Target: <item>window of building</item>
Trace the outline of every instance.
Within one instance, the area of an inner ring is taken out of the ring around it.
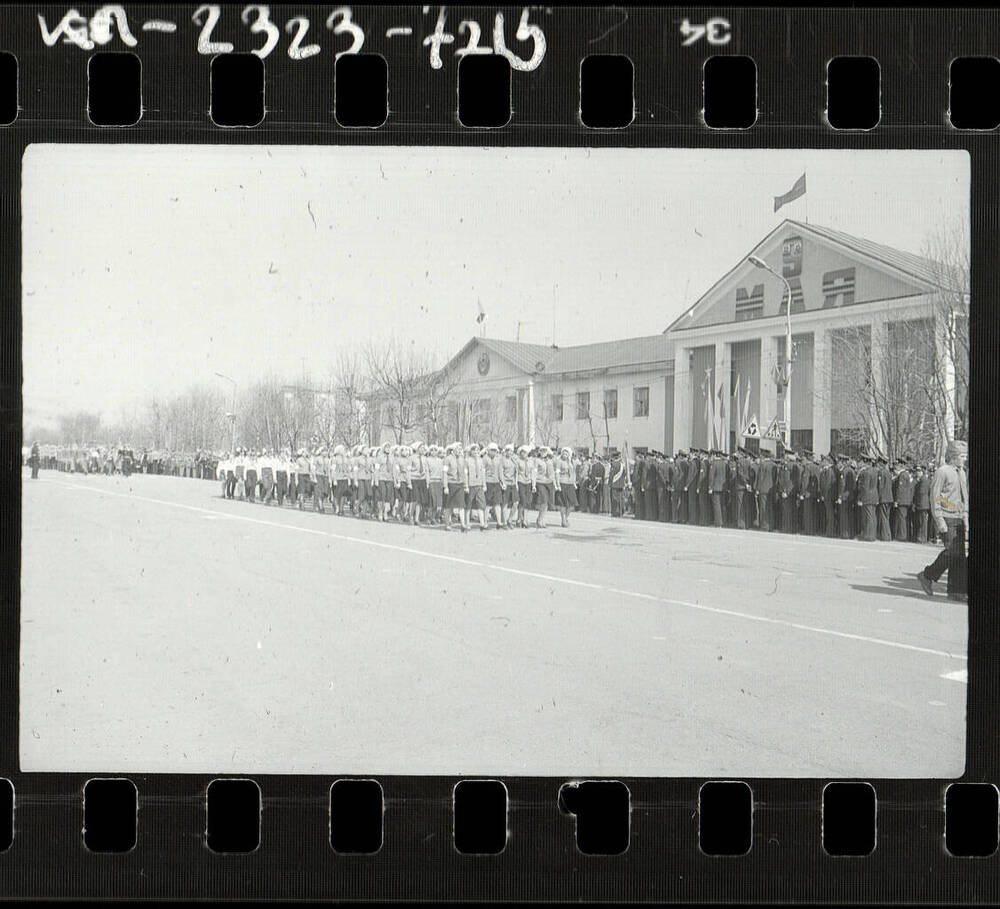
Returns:
[[[744,321],[763,317],[764,308],[764,283],[754,284],[749,293],[746,287],[736,288],[735,321]]]
[[[634,387],[634,417],[648,417],[649,413],[649,386]]]
[[[551,397],[551,407],[553,420],[558,421],[563,421],[563,395],[559,394],[553,394]]]
[[[813,442],[813,431],[810,429],[791,429],[791,448],[798,453],[805,451],[811,451]]]
[[[590,392],[578,392],[576,399],[576,416],[578,420],[588,419],[590,412]]]
[[[516,394],[512,396],[507,396],[506,401],[505,414],[507,422],[515,422],[517,419],[517,399]]]
[[[604,413],[607,418],[612,419],[617,418],[618,410],[618,400],[617,389],[609,389],[604,391]]]

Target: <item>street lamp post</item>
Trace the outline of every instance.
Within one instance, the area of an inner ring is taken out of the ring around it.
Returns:
[[[230,377],[220,373],[216,372],[215,375],[231,383],[233,388],[232,397],[232,411],[225,416],[230,419],[231,425],[231,458],[235,458],[236,436],[236,394],[237,384],[235,380]]]
[[[787,433],[783,444],[786,448],[790,447],[791,431],[791,383],[793,356],[791,320],[792,291],[788,280],[782,275],[770,267],[762,258],[750,255],[747,260],[754,266],[767,271],[782,281],[787,293],[786,320],[786,347],[785,366],[783,372],[778,370],[778,380],[784,389],[784,397],[783,418]]]

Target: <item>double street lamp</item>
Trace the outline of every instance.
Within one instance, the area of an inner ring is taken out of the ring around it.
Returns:
[[[787,292],[785,362],[783,369],[775,367],[777,384],[784,389],[783,419],[787,434],[783,445],[790,448],[791,428],[791,383],[793,356],[791,320],[792,291],[788,280],[781,274],[773,269],[761,258],[752,255],[746,260],[756,267],[767,271],[782,281]]]

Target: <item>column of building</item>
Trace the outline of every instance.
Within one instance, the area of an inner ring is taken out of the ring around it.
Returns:
[[[831,435],[832,392],[832,359],[829,332],[823,329],[816,329],[813,335],[813,406],[812,410],[813,420],[813,435],[812,450],[818,454],[826,454],[830,453]]]
[[[874,449],[885,453],[886,443],[882,422],[878,417],[880,410],[879,396],[884,394],[885,383],[883,369],[883,361],[889,351],[888,326],[888,317],[882,313],[873,315],[870,330],[871,386],[872,399],[868,403],[871,410],[872,438],[871,442]]]
[[[718,447],[722,450],[728,452],[729,448],[732,398],[730,390],[732,365],[731,358],[731,346],[729,342],[720,341],[715,343],[715,361],[713,394],[720,434],[718,441]],[[720,406],[719,393],[721,387],[722,393],[722,412],[719,413]]]
[[[675,451],[688,449],[692,443],[692,420],[693,392],[691,378],[691,349],[679,346],[675,349],[674,362],[674,381],[673,446]]]

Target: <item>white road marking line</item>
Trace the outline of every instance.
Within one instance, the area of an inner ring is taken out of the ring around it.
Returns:
[[[940,678],[959,682],[967,684],[968,682],[968,669],[963,669],[942,674]]]
[[[946,706],[945,702],[934,700],[926,702],[931,706],[942,707]]]
[[[573,579],[434,552],[322,530],[241,515],[231,515],[232,519],[272,527],[277,527],[324,536],[346,542],[365,545],[477,568],[484,568],[515,575],[605,592],[611,594],[656,602],[824,635],[959,660],[968,660],[967,655],[831,629],[695,603]],[[142,501],[202,513],[219,513],[212,509],[132,494],[120,493],[80,484],[69,484],[56,481],[48,481],[60,486]]]

